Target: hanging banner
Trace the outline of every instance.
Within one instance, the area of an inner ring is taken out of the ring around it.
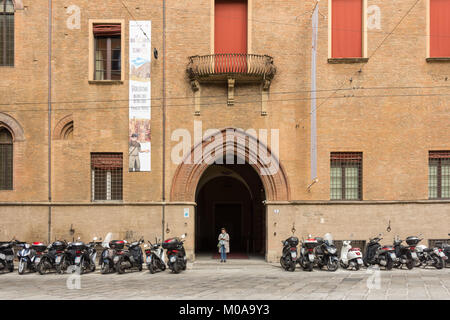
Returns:
[[[317,45],[318,23],[318,13],[319,7],[317,2],[312,16],[312,41],[311,64],[311,131],[310,144],[311,148],[310,150],[311,172],[311,180],[317,179],[317,144],[316,121],[316,61]]]
[[[151,130],[150,126],[151,112],[151,21],[130,21],[129,44],[129,63],[130,67],[129,76],[129,171],[134,172],[151,171]]]

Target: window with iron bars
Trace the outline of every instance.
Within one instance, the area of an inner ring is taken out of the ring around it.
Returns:
[[[92,201],[101,200],[122,200],[123,186],[123,153],[91,153],[91,163],[92,185]]]
[[[362,152],[331,152],[330,160],[331,164],[330,169],[330,200],[362,200]]]
[[[450,198],[450,151],[429,151],[429,199],[446,199]]]
[[[11,133],[5,127],[0,127],[0,190],[13,190],[13,139]]]
[[[14,5],[12,0],[0,0],[0,66],[14,66]]]

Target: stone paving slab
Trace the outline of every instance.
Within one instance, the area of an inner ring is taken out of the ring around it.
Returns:
[[[335,273],[324,270],[317,270],[306,272],[298,268],[293,272],[287,272],[281,269],[279,265],[266,263],[261,261],[249,263],[241,260],[232,262],[226,265],[211,261],[190,263],[187,270],[179,274],[173,274],[168,271],[151,274],[145,270],[141,272],[128,272],[124,275],[114,274],[103,275],[98,272],[78,276],[66,274],[47,274],[42,276],[36,273],[18,276],[17,272],[0,274],[0,299],[4,300],[9,299],[113,299],[119,296],[124,299],[217,299],[221,300],[234,299],[242,300],[287,299],[301,300],[316,299],[350,300],[357,299],[381,300],[388,299],[439,299],[450,300],[450,268],[441,270],[416,268],[412,270],[369,270],[351,271],[338,269]]]

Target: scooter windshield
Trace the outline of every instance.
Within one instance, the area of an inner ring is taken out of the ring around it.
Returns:
[[[333,245],[334,241],[333,243],[333,235],[332,237],[331,233],[326,233],[323,238],[324,242],[329,245]]]

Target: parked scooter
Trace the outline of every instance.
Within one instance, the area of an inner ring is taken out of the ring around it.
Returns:
[[[184,246],[184,240],[186,236],[184,233],[180,238],[176,237],[165,240],[162,245],[163,249],[167,249],[168,265],[169,269],[174,273],[178,273],[182,270],[186,270],[187,264],[187,259]]]
[[[97,253],[94,247],[95,243],[96,237],[94,237],[93,241],[87,244],[83,243],[78,237],[77,242],[71,242],[69,243],[66,251],[67,255],[65,257],[69,260],[68,269],[71,265],[73,273],[78,269],[80,270],[80,274],[87,272],[87,271],[94,272],[96,268],[95,261]]]
[[[54,269],[57,273],[61,273],[61,265],[62,259],[64,255],[64,251],[67,246],[66,241],[55,241],[47,247],[47,251],[43,253],[42,258],[41,256],[40,261],[37,265],[37,271],[42,275]]]
[[[343,245],[341,249],[340,258],[340,266],[345,269],[352,269],[359,270],[363,264],[363,260],[362,258],[363,256],[360,248],[354,248],[350,245],[351,241],[347,240],[349,241],[343,241]]]
[[[404,264],[410,270],[419,262],[417,254],[415,250],[415,246],[417,245],[420,240],[417,236],[410,236],[406,238],[406,243],[407,241],[408,246],[404,246],[400,243],[404,242],[397,236],[394,240],[394,246],[397,259],[394,263],[394,267],[401,268]]]
[[[428,266],[432,266],[437,269],[441,269],[444,267],[446,259],[447,258],[442,249],[438,247],[428,248],[424,245],[416,245],[416,249],[419,261],[420,261],[418,265],[424,267]],[[420,241],[424,239],[420,239]]]
[[[146,262],[148,270],[153,274],[154,273],[158,270],[165,271],[166,267],[165,260],[165,254],[164,250],[159,242],[156,240],[155,244],[153,244],[149,241],[148,240],[149,244],[144,244],[146,257]]]
[[[142,250],[140,246],[145,240],[141,239],[139,241],[133,242],[130,244],[124,244],[129,249],[122,251],[117,251],[117,255],[114,259],[117,261],[116,265],[117,273],[122,274],[128,269],[136,268],[140,271],[142,271],[143,257]]]
[[[337,256],[337,249],[334,244],[333,239],[331,234],[327,233],[323,238],[316,237],[318,244],[315,248],[316,259],[318,267],[321,269],[326,265],[328,271],[336,271],[338,268],[338,264],[339,260]]]
[[[31,245],[27,243],[20,245],[23,249],[19,250],[17,255],[19,260],[18,269],[18,273],[21,275],[25,273],[25,271],[33,272],[37,272],[37,267],[47,247],[44,243],[40,242],[33,242]]]
[[[442,250],[447,258],[444,262],[446,267],[450,267],[450,242],[448,239],[447,242],[437,242],[436,245],[438,248],[442,249]],[[450,236],[450,232],[448,235]]]
[[[297,262],[297,255],[298,257],[297,247],[299,243],[299,239],[294,236],[292,236],[281,242],[283,243],[282,255],[280,259],[280,263],[282,267],[284,270],[293,272],[295,269]]]
[[[99,264],[101,268],[101,273],[104,274],[117,271],[116,268],[116,264],[119,260],[119,256],[117,255],[117,251],[122,252],[124,248],[125,242],[124,240],[111,240],[113,241],[103,243],[102,245],[104,249],[101,254],[99,260]]]
[[[370,267],[368,266],[373,265],[385,266],[386,270],[390,270],[393,268],[394,264],[397,260],[395,252],[395,247],[387,245],[383,246],[379,243],[382,239],[382,234],[380,234],[375,237],[370,239],[369,238],[369,242],[366,247],[365,254],[363,260],[366,267]]]
[[[0,244],[0,271],[4,270],[8,270],[9,272],[13,272],[14,270],[14,245],[18,244],[19,243],[15,240],[11,240],[11,241]]]
[[[298,261],[303,270],[312,271],[314,266],[315,258],[314,248],[318,245],[318,241],[310,235],[309,235],[308,239],[302,241],[302,243],[300,251],[300,257]]]

